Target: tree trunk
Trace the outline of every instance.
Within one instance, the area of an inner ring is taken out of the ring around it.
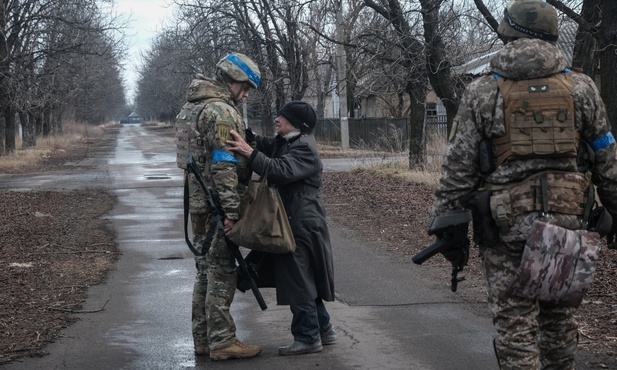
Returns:
[[[34,111],[32,120],[33,119],[35,130],[35,137],[42,135],[43,129],[43,110],[40,108],[36,108]]]
[[[261,116],[263,135],[266,136],[273,136],[275,131],[274,130],[274,126],[272,116],[272,108],[271,110],[272,103],[271,99],[268,95],[264,94],[264,103],[261,110]]]
[[[608,118],[613,127],[613,132],[617,134],[617,95],[615,92],[617,89],[617,76],[615,73],[615,66],[617,66],[617,17],[613,16],[617,13],[617,2],[605,0],[603,4],[602,14],[606,15],[602,18],[601,31],[601,37],[599,47],[602,51],[600,59],[601,95],[607,110]]]
[[[5,123],[5,154],[14,153],[16,145],[15,143],[16,131],[16,127],[15,110],[9,106],[7,106],[4,113]]]
[[[426,141],[422,138],[424,134],[425,106],[424,98],[420,100],[416,97],[426,97],[426,89],[421,87],[416,86],[412,90],[408,91],[410,98],[410,120],[409,143],[409,169],[414,170],[422,168],[424,164],[423,160],[425,151],[423,145]]]
[[[2,156],[6,154],[5,147],[4,142],[5,144],[5,140],[6,124],[4,114],[0,114],[0,156]],[[0,106],[0,112],[1,110],[1,104]]]
[[[42,132],[43,136],[49,136],[51,133],[52,127],[51,122],[52,112],[51,108],[47,108],[43,110],[42,117]]]
[[[36,146],[36,131],[35,122],[36,124],[35,115],[31,112],[26,113],[20,113],[20,120],[22,128],[22,150],[27,148]]]
[[[56,110],[52,115],[52,122],[51,120],[52,126],[52,132],[55,136],[56,135],[62,134],[63,130],[62,129],[62,119],[64,112],[61,110]]]
[[[582,68],[584,73],[591,77],[593,80],[596,77],[598,62],[597,42],[594,36],[589,32],[583,31],[581,27],[579,27],[576,38],[573,54],[572,66],[575,67]],[[600,0],[584,0],[581,13],[581,17],[591,24],[596,24],[602,20],[601,13],[599,10],[599,4]]]
[[[449,132],[451,130],[454,118],[457,112],[461,94],[458,89],[462,91],[462,87],[457,85],[451,75],[451,66],[439,28],[439,13],[441,0],[421,0],[424,32],[424,36],[426,47],[426,64],[428,72],[428,77],[432,87],[436,94],[442,101],[447,113],[447,127]]]

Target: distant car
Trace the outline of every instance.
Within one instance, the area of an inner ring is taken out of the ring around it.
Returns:
[[[120,123],[123,124],[138,124],[142,123],[141,117],[139,116],[129,116],[128,118],[120,120]]]

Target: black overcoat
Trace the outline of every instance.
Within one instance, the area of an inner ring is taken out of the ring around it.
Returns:
[[[267,170],[267,180],[276,186],[282,198],[291,226],[297,247],[294,253],[272,255],[274,259],[277,302],[280,305],[287,305],[307,303],[317,298],[327,301],[334,301],[333,259],[323,200],[320,196],[319,189],[322,184],[322,174],[323,166],[317,150],[317,146],[313,135],[303,134],[287,140],[279,135],[275,137],[256,136],[257,149],[253,153],[249,161],[252,170],[261,175]]]

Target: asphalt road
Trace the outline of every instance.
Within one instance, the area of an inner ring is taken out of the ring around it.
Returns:
[[[261,289],[269,309],[261,311],[251,293],[237,293],[232,310],[238,328],[237,335],[242,341],[262,345],[263,353],[255,359],[214,362],[194,355],[190,325],[190,310],[194,271],[192,255],[184,243],[182,223],[182,172],[175,165],[175,147],[172,139],[151,134],[139,125],[124,125],[110,157],[97,159],[97,170],[75,176],[32,175],[27,183],[29,189],[68,189],[83,186],[108,188],[118,197],[118,204],[107,217],[112,222],[117,234],[121,257],[105,283],[91,288],[83,310],[105,309],[97,313],[80,314],[80,320],[65,331],[65,337],[45,348],[50,354],[41,358],[28,358],[7,365],[5,369],[181,369],[185,368],[216,369],[453,369],[497,369],[492,347],[493,329],[489,317],[478,315],[454,298],[447,288],[436,289],[436,283],[424,277],[426,266],[418,266],[382,250],[335,223],[329,221],[335,262],[335,281],[337,300],[327,304],[335,328],[339,334],[339,341],[318,354],[284,357],[277,355],[277,348],[291,343],[290,325],[291,315],[288,306],[276,306],[273,289]],[[24,182],[6,178],[2,187],[23,188]],[[327,170],[345,169],[345,163],[324,161]]]

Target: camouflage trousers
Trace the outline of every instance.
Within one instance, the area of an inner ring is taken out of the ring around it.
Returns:
[[[206,255],[195,257],[196,275],[193,289],[192,304],[192,332],[195,346],[208,345],[207,332],[207,324],[205,308],[205,301],[208,283],[207,277],[206,260]],[[206,243],[206,229],[207,215],[201,214],[191,214],[191,222],[193,233],[193,237],[192,244],[198,252],[203,252],[203,247]]]
[[[230,253],[222,236],[215,236],[211,242],[206,241],[206,236],[210,223],[206,200],[203,190],[193,175],[189,173],[189,202],[194,245],[200,252],[204,246],[209,244],[209,249],[207,255],[195,258],[197,272],[193,289],[192,310],[192,330],[195,345],[201,345],[208,344],[210,350],[227,347],[235,342],[236,327],[230,312],[230,306],[235,294],[237,278],[237,270],[234,262],[232,266]]]
[[[230,307],[235,295],[238,273],[235,263],[231,265],[231,255],[222,236],[217,235],[213,240],[206,258],[207,276],[208,285],[205,300],[207,321],[208,339],[210,350],[227,347],[236,341],[236,327],[230,311]]]
[[[506,295],[505,291],[512,280],[520,264],[525,242],[508,242],[494,247],[480,247],[488,288],[488,298],[489,308],[493,316],[493,322],[497,332],[494,342],[495,351],[501,369],[556,369],[563,370],[574,369],[575,353],[578,341],[577,324],[574,318],[575,309],[550,305],[533,300]]]

